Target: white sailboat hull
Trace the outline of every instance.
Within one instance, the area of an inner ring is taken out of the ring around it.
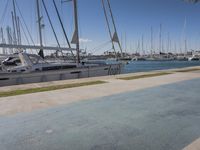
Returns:
[[[0,73],[0,86],[6,86],[22,84],[35,83],[44,82],[61,80],[74,79],[85,78],[101,76],[114,75],[120,74],[123,68],[123,65],[121,64],[113,64],[109,65],[105,65],[92,67],[88,67],[71,69],[62,70],[50,71],[46,71],[27,73]]]

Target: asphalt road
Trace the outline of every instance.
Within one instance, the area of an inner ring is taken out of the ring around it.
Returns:
[[[200,137],[200,79],[193,80],[137,91],[120,94],[91,100],[78,102],[71,104],[49,109],[44,109],[39,111],[35,111],[31,113],[23,113],[8,117],[0,117],[0,150],[180,150],[192,142]]]

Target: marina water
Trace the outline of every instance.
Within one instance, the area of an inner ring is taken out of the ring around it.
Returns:
[[[131,62],[130,62],[126,65],[125,66],[123,73],[129,73],[144,72],[158,70],[172,69],[188,67],[196,66],[200,66],[200,61],[133,61]]]

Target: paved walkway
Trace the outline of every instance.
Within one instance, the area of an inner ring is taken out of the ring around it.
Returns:
[[[106,93],[109,88],[114,87],[120,94],[113,95],[75,103],[40,110],[29,113],[22,113],[8,117],[4,116],[0,117],[0,149],[3,150],[76,150],[162,150],[180,150],[199,138],[200,136],[200,101],[199,97],[200,89],[200,79],[197,73],[186,73],[182,74],[176,74],[167,76],[131,81],[114,81],[107,84],[102,90],[99,86],[88,87],[84,87],[78,90],[83,90],[86,88],[91,95],[97,90],[101,93]],[[61,99],[68,101],[69,96],[73,89],[60,91],[48,92],[51,95],[46,94],[46,98],[54,96],[53,94],[62,94],[62,96],[55,98],[59,101]],[[16,99],[6,99],[17,108],[17,103],[12,102],[26,98],[27,101],[31,100],[30,96],[40,96],[37,94],[26,96],[21,96]],[[122,93],[125,87],[129,88],[129,92]],[[152,87],[154,88],[143,89],[146,87]],[[197,78],[188,81],[189,78]],[[156,84],[161,86],[153,87]],[[169,82],[174,84],[168,84]],[[85,98],[87,97],[85,93]],[[190,149],[197,150],[199,149]]]
[[[89,79],[74,80],[70,81],[65,81],[69,83],[88,81],[91,80],[99,80],[106,81],[109,83],[99,85],[87,86],[83,87],[79,87],[68,89],[59,90],[47,92],[37,93],[17,96],[2,98],[0,98],[0,116],[5,115],[10,115],[22,112],[30,112],[34,110],[46,108],[53,107],[61,105],[80,101],[90,99],[122,93],[130,91],[134,91],[163,85],[170,84],[187,80],[195,79],[196,78],[200,78],[200,72],[196,72],[182,73],[176,73],[168,75],[161,76],[141,79],[127,81],[116,79],[116,77],[101,77]],[[0,88],[1,92],[2,91],[9,88],[17,88],[19,89],[24,87],[22,86],[16,86],[10,87]],[[47,83],[41,84],[32,84],[40,86]],[[127,75],[121,75],[124,76],[129,76]],[[27,86],[32,86],[30,85],[24,85]]]

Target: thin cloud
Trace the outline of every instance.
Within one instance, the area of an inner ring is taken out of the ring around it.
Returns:
[[[79,41],[81,43],[87,43],[92,42],[92,40],[85,38],[80,38]]]

